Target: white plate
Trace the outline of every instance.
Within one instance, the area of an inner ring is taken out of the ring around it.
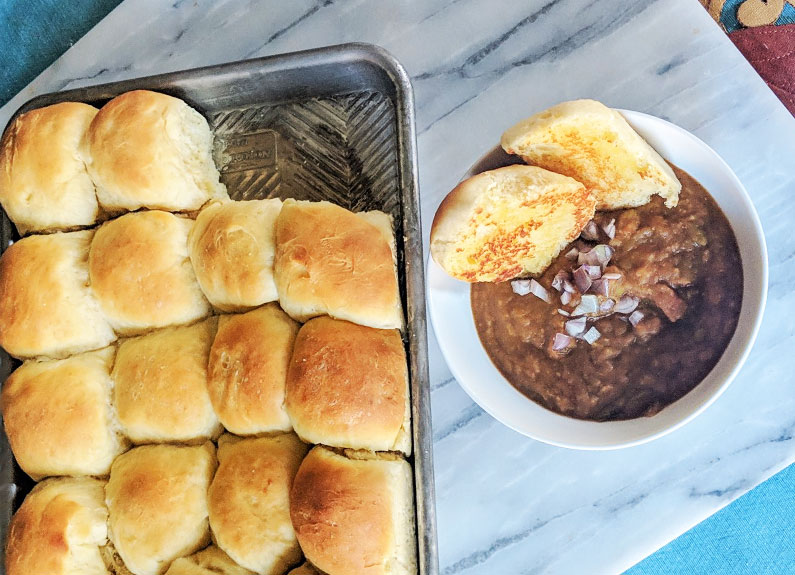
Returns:
[[[680,427],[705,410],[726,389],[742,366],[755,340],[764,311],[768,280],[767,250],[758,215],[744,187],[726,163],[708,146],[689,132],[664,120],[638,112],[620,110],[629,123],[665,158],[693,176],[707,189],[720,206],[730,223],[738,241],[744,272],[743,300],[737,329],[722,357],[705,379],[689,393],[653,416],[624,421],[604,422],[588,422],[556,414],[527,398],[511,386],[491,362],[480,342],[471,312],[469,284],[451,278],[430,257],[428,267],[428,298],[431,321],[443,354],[452,373],[471,398],[496,419],[520,433],[549,444],[578,449],[612,449],[640,444],[662,436]],[[509,158],[498,146],[482,157],[464,177],[505,164]]]

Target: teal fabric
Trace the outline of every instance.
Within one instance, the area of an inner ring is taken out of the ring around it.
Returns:
[[[739,22],[737,18],[737,12],[740,5],[745,0],[726,0],[721,11],[720,20],[726,31],[730,33],[743,27]],[[784,7],[781,14],[774,25],[795,24],[795,7],[787,2],[785,2]]]
[[[4,104],[39,74],[115,7],[119,4],[119,0],[0,0],[0,105]]]
[[[781,575],[795,573],[795,544],[791,535],[795,530],[795,465],[788,468],[629,570],[626,575],[715,574],[758,574]],[[73,0],[66,2],[55,0],[0,0],[0,104],[5,103],[118,4],[120,0]],[[722,19],[727,28],[736,29],[736,8],[741,0],[728,0]],[[795,22],[795,9],[788,4],[779,20]]]

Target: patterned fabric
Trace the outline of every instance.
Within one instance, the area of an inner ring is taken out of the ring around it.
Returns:
[[[795,0],[699,0],[715,20],[723,27],[737,47],[788,109],[795,115]]]

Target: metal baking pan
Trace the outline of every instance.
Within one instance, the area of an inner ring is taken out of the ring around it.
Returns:
[[[408,322],[404,338],[408,350],[414,448],[410,461],[414,468],[419,574],[438,575],[428,367],[427,362],[426,317],[413,95],[409,77],[399,63],[380,47],[364,44],[348,44],[117,82],[43,95],[24,104],[16,114],[62,101],[82,101],[99,107],[114,96],[134,89],[149,89],[180,97],[206,116],[215,134],[215,158],[233,200],[271,197],[328,200],[355,211],[378,209],[394,216],[401,294]],[[3,541],[12,514],[33,484],[15,464],[4,433],[0,439],[0,507],[0,535]],[[12,224],[4,212],[0,221],[0,238],[3,250],[17,237]],[[16,364],[6,354],[0,360],[0,376],[4,380]]]

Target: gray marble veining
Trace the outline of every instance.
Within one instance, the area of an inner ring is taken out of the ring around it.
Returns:
[[[615,452],[578,452],[551,447],[526,438],[497,423],[474,404],[451,377],[431,333],[430,347],[440,559],[443,574],[613,573],[625,569],[794,460],[795,398],[793,391],[795,320],[790,299],[795,279],[795,208],[790,198],[795,181],[791,160],[795,155],[795,122],[695,0],[529,0],[522,2],[475,0],[388,2],[377,1],[182,0],[170,4],[155,0],[127,0],[0,111],[1,124],[27,99],[42,92],[350,41],[373,42],[392,52],[412,75],[416,96],[421,189],[425,239],[436,206],[474,160],[497,142],[501,132],[515,121],[558,101],[591,96],[611,105],[656,114],[695,132],[725,158],[748,188],[762,220],[770,254],[770,291],[765,319],[755,349],[737,380],[711,408],[683,429],[650,444]]]

